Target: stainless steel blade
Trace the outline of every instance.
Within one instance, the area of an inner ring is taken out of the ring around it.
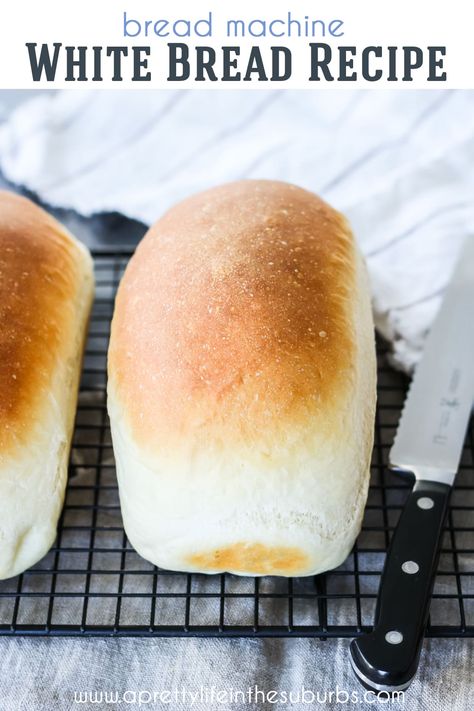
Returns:
[[[422,359],[417,367],[407,396],[394,443],[391,449],[389,458],[391,467],[413,472],[418,479],[426,479],[452,485],[458,468],[474,398],[474,236],[467,239],[431,331],[427,339]]]

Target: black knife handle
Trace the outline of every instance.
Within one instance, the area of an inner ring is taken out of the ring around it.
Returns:
[[[441,535],[447,509],[451,487],[441,483],[426,481],[417,481],[403,509],[388,550],[379,588],[374,628],[372,632],[352,641],[350,647],[352,665],[360,681],[369,689],[392,691],[407,688],[416,674],[426,624],[439,553]]]

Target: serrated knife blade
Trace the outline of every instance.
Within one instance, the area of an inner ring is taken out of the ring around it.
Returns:
[[[416,673],[427,619],[442,535],[452,486],[459,464],[474,396],[474,237],[466,241],[425,346],[423,357],[417,368],[407,397],[394,444],[390,453],[390,465],[394,468],[414,472],[416,479],[403,507],[389,545],[379,588],[373,631],[353,640],[350,647],[352,667],[363,685],[377,691],[397,691],[408,687]]]
[[[417,367],[406,399],[393,446],[390,451],[389,460],[392,468],[413,472],[418,480],[426,479],[452,485],[458,468],[474,398],[474,237],[466,241],[439,311],[426,342],[422,359]]]

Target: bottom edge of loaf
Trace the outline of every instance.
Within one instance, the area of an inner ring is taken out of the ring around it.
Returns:
[[[352,550],[357,534],[357,530],[343,541],[327,541],[319,547],[306,547],[295,545],[273,545],[255,541],[237,541],[220,546],[201,549],[179,554],[153,550],[149,545],[144,545],[133,540],[133,536],[128,538],[138,554],[162,570],[210,575],[226,573],[242,576],[259,577],[267,576],[290,577],[303,577],[316,575],[338,567],[346,560]]]
[[[33,526],[25,532],[17,537],[14,543],[10,547],[4,546],[8,554],[7,557],[0,555],[0,580],[6,580],[17,576],[30,568],[40,561],[48,552],[54,543],[57,534],[56,525],[50,527],[38,529],[37,527]]]

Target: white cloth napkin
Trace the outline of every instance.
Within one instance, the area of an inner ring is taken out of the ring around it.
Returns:
[[[98,92],[74,90],[39,96],[23,104],[0,128],[0,167],[8,179],[35,192],[48,205],[73,208],[84,215],[116,211],[150,224],[178,199],[219,182],[243,178],[270,178],[288,180],[313,190],[348,215],[368,263],[372,285],[374,313],[379,330],[393,342],[393,362],[409,372],[421,354],[424,338],[438,307],[464,237],[471,236],[474,217],[474,92],[464,91],[338,91],[258,91]]]

